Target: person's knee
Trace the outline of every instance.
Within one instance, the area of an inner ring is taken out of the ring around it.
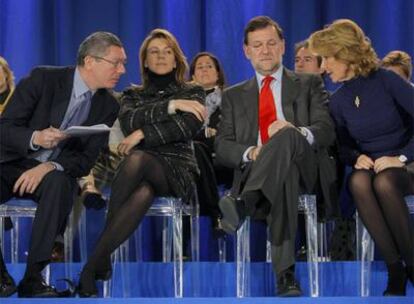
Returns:
[[[72,191],[73,188],[75,184],[75,179],[71,177],[63,171],[55,170],[47,174],[44,178],[42,182],[42,187],[43,187],[45,191],[58,189],[58,188],[63,190],[66,191]]]
[[[356,170],[350,175],[349,180],[349,187],[350,191],[354,194],[360,192],[361,190],[366,188],[371,183],[370,179],[370,175],[368,171],[369,170],[362,169],[358,169],[360,170]]]
[[[394,180],[391,173],[392,169],[386,169],[376,175],[373,182],[373,186],[377,194],[386,194],[395,191],[396,187]]]

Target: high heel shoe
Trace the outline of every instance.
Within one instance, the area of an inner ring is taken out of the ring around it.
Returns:
[[[386,290],[383,292],[383,296],[404,296],[406,295],[406,291],[407,277],[406,270],[403,266],[401,262],[397,262],[386,266],[388,270],[388,281]]]
[[[110,257],[103,259],[104,262],[103,262],[101,267],[98,266],[96,270],[95,271],[95,280],[100,280],[105,281],[109,280],[112,276],[112,266]]]
[[[80,275],[79,284],[77,288],[77,292],[81,298],[97,297],[98,295],[98,291],[96,287],[95,280],[96,273],[94,271],[87,269],[84,268],[81,273]]]

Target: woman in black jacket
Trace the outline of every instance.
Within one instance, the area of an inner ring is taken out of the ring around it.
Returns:
[[[184,78],[187,67],[185,58],[174,36],[166,30],[156,28],[145,39],[140,49],[140,61],[143,86],[134,86],[125,90],[121,98],[121,110],[119,116],[121,127],[126,137],[119,145],[118,150],[125,158],[119,166],[113,182],[106,224],[94,251],[82,271],[79,284],[79,294],[84,298],[98,295],[94,280],[109,279],[111,274],[110,259],[111,253],[131,235],[139,225],[156,196],[176,196],[188,201],[193,192],[192,185],[198,173],[198,167],[192,151],[191,139],[201,130],[205,116],[204,100],[205,96],[204,90],[198,86],[186,84]]]

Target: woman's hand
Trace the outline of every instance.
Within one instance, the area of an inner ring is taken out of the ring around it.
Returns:
[[[184,112],[192,113],[192,114],[196,116],[197,119],[203,122],[206,119],[207,115],[206,107],[199,102],[195,100],[174,99],[170,101],[169,107],[171,107],[173,111],[174,112],[178,110]]]
[[[375,160],[374,165],[374,170],[377,174],[378,173],[388,168],[397,167],[403,167],[404,165],[405,164],[401,162],[397,156],[389,157],[391,156],[384,156]]]
[[[373,168],[374,166],[374,162],[371,158],[364,154],[361,154],[357,159],[357,160],[354,166],[355,169],[364,169],[368,170]]]
[[[132,148],[139,144],[144,137],[144,134],[140,128],[132,133],[122,140],[120,144],[118,146],[118,151],[120,155],[124,156],[129,154]]]

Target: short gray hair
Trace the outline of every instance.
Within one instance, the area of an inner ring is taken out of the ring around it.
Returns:
[[[98,31],[100,32],[95,32],[88,36],[80,45],[78,50],[77,59],[77,66],[84,66],[84,58],[89,55],[92,56],[104,56],[106,53],[108,48],[111,46],[123,47],[122,43],[118,37],[112,33],[108,32]]]

